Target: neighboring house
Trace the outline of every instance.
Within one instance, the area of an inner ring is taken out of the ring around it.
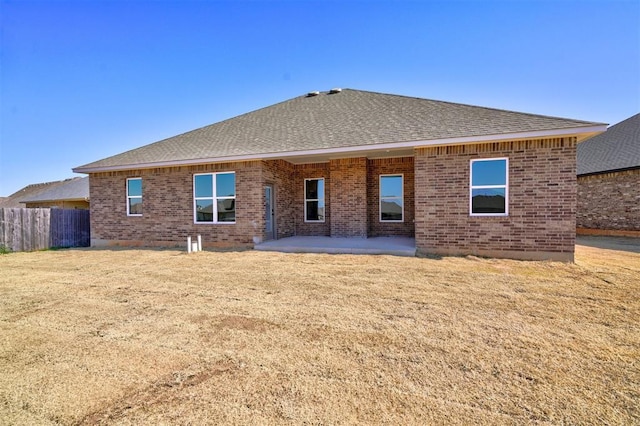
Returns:
[[[585,234],[640,236],[640,113],[610,127],[606,132],[591,138],[578,146],[577,153],[578,194],[577,233]]]
[[[340,237],[405,236],[414,237],[418,253],[469,254],[514,258],[572,260],[574,251],[576,202],[576,143],[607,129],[604,124],[349,89],[315,92],[73,169],[90,175],[92,245],[183,245],[186,237],[201,234],[205,245],[248,246],[270,239],[304,235]]]
[[[89,209],[89,177],[78,177],[59,181],[34,184],[29,185],[6,198],[0,201],[0,208],[53,208],[76,209]]]

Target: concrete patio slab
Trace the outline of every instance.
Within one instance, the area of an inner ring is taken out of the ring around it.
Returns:
[[[415,256],[416,252],[415,239],[407,237],[385,237],[363,238],[343,238],[320,236],[296,236],[274,240],[270,240],[255,245],[254,249],[264,251],[273,251],[295,253],[319,253],[342,254],[384,254],[402,256]]]

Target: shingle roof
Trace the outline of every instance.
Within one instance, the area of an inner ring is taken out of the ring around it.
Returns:
[[[590,174],[625,169],[640,167],[640,113],[612,126],[605,132],[593,137],[578,145],[577,152],[577,169],[578,175]]]
[[[230,157],[338,149],[417,141],[429,141],[450,138],[460,138],[577,128],[603,125],[599,123],[522,113],[411,97],[347,89],[338,93],[322,92],[316,96],[301,96],[261,109],[76,168],[74,171],[83,172],[104,168],[110,169],[179,161],[187,162],[202,159],[222,159]]]
[[[82,178],[74,178],[63,181],[62,184],[56,185],[41,192],[24,197],[19,200],[22,202],[40,202],[66,200],[84,200],[89,199],[89,177],[84,177]]]
[[[59,181],[31,184],[26,186],[0,201],[0,208],[25,208],[24,202],[28,201],[52,201],[60,199],[84,199],[89,197],[88,184],[88,178],[84,177],[85,178],[73,178]],[[63,187],[79,180],[86,182],[86,196],[66,198],[39,198],[45,193],[57,191],[58,188]]]

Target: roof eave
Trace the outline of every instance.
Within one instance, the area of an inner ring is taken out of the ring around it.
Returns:
[[[85,197],[81,198],[70,198],[48,199],[26,199],[20,200],[17,202],[24,203],[46,203],[53,202],[80,201],[88,201],[90,197]]]
[[[585,172],[579,173],[576,175],[579,177],[584,177],[598,175],[623,172],[634,170],[640,170],[640,165],[635,165],[637,166],[632,166],[619,168],[602,170]]]
[[[502,134],[448,138],[386,143],[382,144],[294,151],[265,153],[242,155],[153,162],[107,166],[82,166],[72,169],[73,172],[86,174],[93,173],[184,166],[213,163],[277,159],[288,159],[298,157],[322,157],[340,155],[344,157],[353,156],[359,153],[370,152],[390,152],[394,150],[445,145],[461,145],[505,141],[576,136],[578,143],[606,130],[607,124],[594,124],[588,126],[569,128],[510,133]]]

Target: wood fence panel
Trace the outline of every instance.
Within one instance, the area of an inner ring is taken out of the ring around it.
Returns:
[[[29,208],[14,208],[12,209],[0,209],[0,244],[12,251],[27,251],[40,250],[55,247],[86,247],[90,245],[90,215],[89,210],[84,210]]]
[[[89,210],[51,209],[51,234],[50,247],[86,247],[90,245],[90,224],[89,220],[90,216]]]

